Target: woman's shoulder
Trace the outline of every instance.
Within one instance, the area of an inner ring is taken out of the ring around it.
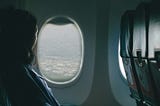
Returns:
[[[33,65],[28,64],[27,65],[23,65],[25,69],[28,74],[32,75],[32,77],[37,77],[43,80],[44,80],[44,77],[37,73],[38,72],[39,72],[38,68],[31,66]]]

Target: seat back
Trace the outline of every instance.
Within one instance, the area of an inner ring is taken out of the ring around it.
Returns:
[[[134,17],[133,19],[135,12],[133,11],[126,11],[121,18],[121,24],[120,41],[120,55],[121,55],[124,67],[127,78],[129,89],[130,87],[131,97],[138,99],[136,100],[140,100],[141,96],[138,94],[141,94],[137,87],[138,82],[136,81],[138,81],[136,77],[138,75],[136,75],[134,67],[132,66],[132,62],[133,62],[131,58],[130,59],[132,53],[133,43],[133,21]]]
[[[149,30],[148,37],[148,61],[151,74],[149,75],[152,75],[152,80],[154,81],[152,81],[154,89],[156,96],[156,101],[159,106],[160,104],[160,6],[158,4],[160,3],[154,2],[156,3],[152,3],[151,7],[150,5],[149,14],[150,14],[149,21],[149,28],[148,32]]]
[[[148,36],[149,16],[149,4],[143,3],[136,8],[134,24],[133,31],[133,54],[134,60],[133,58],[134,64],[131,64],[134,66],[138,77],[139,83],[143,98],[143,101],[145,101],[145,103],[152,105],[153,101],[156,99],[155,96],[155,92],[154,90],[152,77],[150,73],[148,61]]]
[[[156,3],[141,3],[136,9],[134,12],[128,12],[128,11],[122,16],[121,23],[121,32],[120,36],[121,46],[121,51],[120,51],[127,77],[128,83],[131,93],[132,98],[133,98],[137,101],[141,102],[141,104],[149,105],[158,106],[160,105],[160,40],[160,6]]]

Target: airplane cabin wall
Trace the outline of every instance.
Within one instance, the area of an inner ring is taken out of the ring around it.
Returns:
[[[44,0],[26,0],[25,3],[25,9],[29,11],[35,15],[37,17],[39,29],[41,28],[43,24],[48,18],[60,15],[67,16],[68,16],[75,20],[79,26],[82,32],[84,40],[84,60],[81,74],[78,80],[68,85],[64,86],[58,86],[54,84],[49,84],[53,91],[53,93],[58,100],[61,104],[67,104],[82,105],[82,104],[87,98],[89,94],[92,87],[93,76],[94,72],[94,64],[96,37],[96,10],[95,1],[93,0]]]

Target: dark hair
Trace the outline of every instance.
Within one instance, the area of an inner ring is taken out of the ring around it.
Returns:
[[[0,22],[0,36],[1,38],[0,45],[2,49],[2,59],[3,57],[5,61],[12,62],[18,62],[26,64],[30,63],[32,61],[33,57],[32,47],[35,41],[36,35],[35,35],[37,28],[36,30],[36,26],[37,22],[36,19],[32,14],[27,11],[18,9],[3,9],[2,11],[1,9]],[[4,54],[4,58],[3,56]]]

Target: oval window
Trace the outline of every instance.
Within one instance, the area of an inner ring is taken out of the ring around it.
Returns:
[[[48,20],[47,21],[43,26],[41,30],[40,30],[38,42],[38,51],[37,49],[38,57],[38,62],[40,70],[40,71],[42,74],[48,81],[53,82],[57,84],[62,84],[71,82],[76,79],[79,75],[80,73],[83,60],[83,40],[81,31],[79,27],[76,22],[72,19],[67,17],[55,17]]]

